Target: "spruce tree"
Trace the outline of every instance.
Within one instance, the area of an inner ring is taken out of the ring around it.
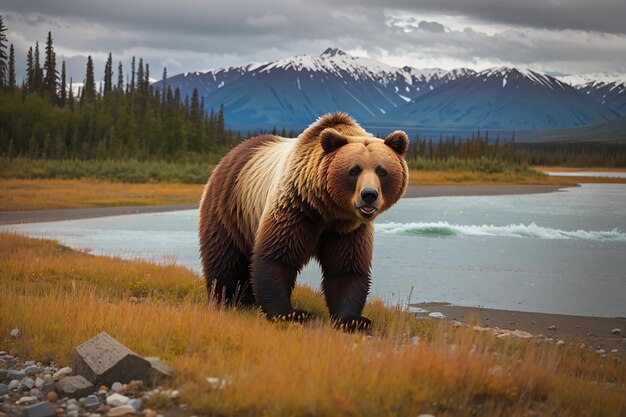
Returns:
[[[117,89],[119,92],[123,92],[124,90],[124,83],[123,68],[122,63],[123,62],[119,61],[118,68],[118,72]]]
[[[41,94],[43,86],[43,71],[40,65],[40,61],[39,46],[37,41],[36,44],[34,54],[34,70],[33,91]]]
[[[56,55],[53,48],[53,42],[51,33],[49,30],[45,51],[45,59],[44,68],[46,72],[44,80],[44,89],[49,95],[55,99],[57,98],[58,73],[56,70]]]
[[[86,72],[85,82],[82,91],[81,97],[81,101],[94,102],[96,95],[96,90],[94,74],[93,62],[91,57],[89,54],[87,63]]]
[[[112,62],[112,55],[110,51],[105,65],[104,80],[104,94],[106,94],[111,91],[112,91],[113,87],[112,80],[113,75]]]
[[[33,49],[31,46],[27,54],[26,83],[26,90],[30,93],[34,92],[34,81],[35,75],[34,77],[35,70],[34,68]]]
[[[131,77],[130,88],[130,92],[134,92],[135,88],[135,58],[133,55],[131,63]]]
[[[15,60],[15,56],[14,47],[12,43],[10,46],[9,62],[8,67],[9,74],[8,75],[8,85],[9,89],[13,90],[16,86]]]
[[[6,51],[7,47],[7,38],[5,33],[8,29],[4,26],[2,14],[0,16],[0,87],[4,87],[7,85],[8,77],[8,70],[7,55]]]
[[[65,61],[62,62],[61,78],[60,83],[61,81],[60,94],[60,106],[63,107],[65,106],[67,97],[66,74],[66,70]]]

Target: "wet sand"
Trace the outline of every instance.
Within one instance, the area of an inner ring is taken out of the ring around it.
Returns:
[[[577,346],[583,343],[592,350],[604,349],[609,355],[612,349],[617,349],[617,353],[611,354],[626,360],[626,317],[610,318],[524,312],[473,307],[456,306],[445,303],[426,303],[414,304],[410,305],[427,311],[417,315],[426,317],[429,312],[440,312],[445,316],[444,320],[457,321],[467,324],[477,325],[482,327],[497,328],[508,330],[520,330],[530,333],[539,340],[553,339],[554,342],[562,340],[567,344]],[[620,329],[622,334],[612,334],[613,329]],[[551,330],[551,326],[555,326],[555,330]]]
[[[166,205],[83,208],[69,209],[17,211],[8,211],[0,212],[0,225],[6,224],[31,223],[79,219],[131,214],[148,213],[196,209],[198,205],[192,204],[172,204]],[[446,196],[475,196],[528,194],[554,192],[566,187],[550,185],[460,185],[426,186],[409,185],[405,197],[412,198]]]

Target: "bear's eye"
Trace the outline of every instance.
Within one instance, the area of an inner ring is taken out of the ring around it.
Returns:
[[[350,177],[356,177],[361,172],[361,168],[358,166],[354,166],[356,167],[351,168],[348,173]]]
[[[387,176],[387,171],[384,169],[380,167],[378,167],[377,172],[378,176],[382,178]]]

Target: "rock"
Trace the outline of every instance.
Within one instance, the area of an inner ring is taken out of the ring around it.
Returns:
[[[73,404],[68,404],[67,409],[66,407],[67,411],[72,411],[77,410],[75,411],[79,410],[79,406],[75,403],[71,403]]]
[[[129,401],[128,405],[130,405],[134,407],[137,412],[139,412],[141,411],[142,403],[141,399],[133,399]]]
[[[135,408],[131,405],[120,405],[109,410],[107,414],[108,417],[117,417],[122,416],[128,414],[136,414],[136,412]]]
[[[68,376],[62,379],[56,383],[56,389],[60,394],[76,398],[81,398],[93,393],[95,388],[93,384],[80,375],[74,376]]]
[[[46,397],[49,402],[56,402],[58,399],[58,395],[55,391],[51,391],[47,393]]]
[[[150,363],[104,332],[103,332],[74,349],[73,366],[75,373],[84,377],[95,385],[106,385],[110,386],[115,382],[125,383],[132,380],[145,378],[150,368]]]
[[[24,371],[26,374],[27,375],[32,376],[36,375],[39,371],[39,369],[35,364],[31,364],[33,365],[27,366],[24,370]]]
[[[427,315],[430,317],[440,319],[445,318],[445,315],[443,313],[439,312],[432,312]]]
[[[25,408],[22,413],[22,417],[54,417],[57,415],[56,410],[50,403],[44,402],[39,403]]]
[[[10,392],[9,387],[7,384],[0,383],[0,396],[6,395]]]
[[[20,337],[21,335],[21,330],[18,328],[13,328],[10,333],[10,337],[16,339]]]
[[[35,381],[35,385],[38,389],[42,389],[44,386],[45,381],[39,377],[37,377]]]
[[[596,350],[596,354],[601,355],[599,356],[604,355],[606,354],[606,350],[601,348],[600,348]]]
[[[130,399],[127,397],[123,395],[116,393],[112,393],[114,394],[109,395],[106,400],[107,405],[114,407],[120,406],[128,403]]]
[[[98,406],[100,405],[100,402],[97,396],[95,395],[90,395],[86,397],[83,403],[83,406],[87,408]]]
[[[32,396],[24,396],[17,400],[16,403],[18,405],[27,404],[31,404],[39,402],[38,401],[38,399],[36,397]]]
[[[621,333],[621,329],[617,328],[615,328],[611,330],[611,333],[614,335],[620,335]]]
[[[7,379],[14,379],[21,380],[25,378],[26,377],[26,373],[23,371],[13,370],[9,370],[8,372]]]
[[[58,381],[72,374],[72,368],[68,367],[65,367],[60,369],[53,374],[53,380]]]
[[[70,410],[66,412],[66,417],[79,417],[79,410],[77,409],[75,410]]]
[[[9,389],[10,390],[15,390],[19,387],[20,383],[20,380],[14,379],[13,380],[12,379],[8,385]]]
[[[163,380],[174,377],[174,373],[172,369],[168,365],[163,362],[157,357],[147,357],[143,358],[150,363],[151,367],[148,373],[147,380],[152,385],[156,385]]]
[[[137,395],[144,391],[144,382],[140,380],[133,380],[128,383],[127,388],[127,393]]]
[[[558,340],[556,343],[556,346],[562,346],[566,343],[562,340]]]
[[[229,385],[228,381],[224,379],[215,377],[207,377],[206,379],[210,386],[215,389],[222,389]]]
[[[0,381],[2,381],[6,379],[8,379],[8,370],[6,369],[0,369]]]
[[[36,388],[34,388],[29,391],[30,395],[35,397],[39,400],[43,400],[44,396],[40,390]]]
[[[143,410],[143,417],[156,417],[157,413],[156,411],[150,408]]]
[[[35,385],[34,381],[28,378],[24,378],[20,383],[19,388],[22,391],[28,391],[34,388],[36,386]]]
[[[550,325],[548,328],[548,330],[556,330],[556,326],[554,325]]]
[[[114,382],[111,386],[111,391],[115,392],[120,393],[123,391],[123,385],[119,382]]]

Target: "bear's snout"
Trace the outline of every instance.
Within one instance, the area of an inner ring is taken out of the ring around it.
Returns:
[[[378,191],[372,188],[366,188],[362,190],[361,195],[362,200],[369,204],[373,203],[374,202],[378,199]]]

